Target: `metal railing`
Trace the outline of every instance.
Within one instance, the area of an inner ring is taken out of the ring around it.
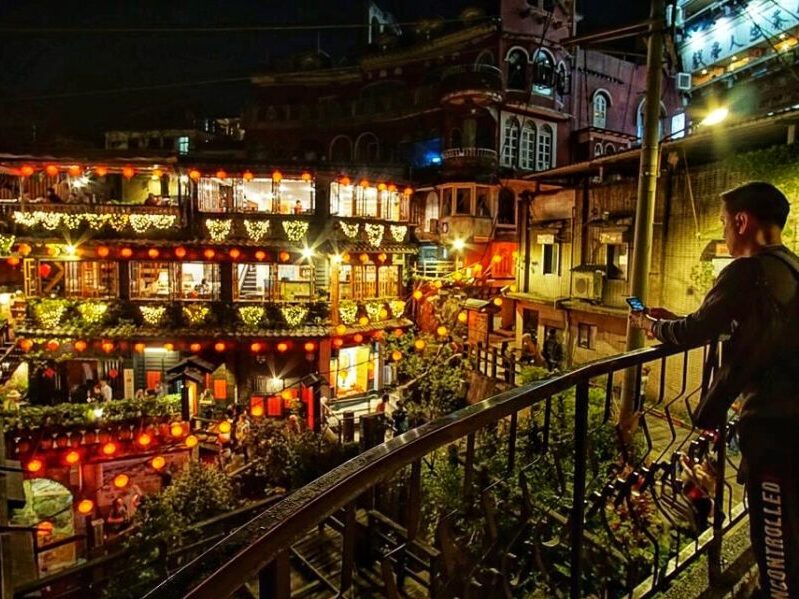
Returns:
[[[725,453],[728,425],[711,436],[679,423],[678,412],[684,409],[688,420],[695,404],[707,389],[717,362],[716,344],[688,351],[661,346],[634,351],[581,366],[572,371],[508,391],[412,430],[367,451],[293,493],[289,498],[259,515],[154,588],[146,597],[221,598],[257,579],[260,597],[288,598],[305,576],[304,590],[315,587],[329,595],[356,596],[367,589],[374,595],[398,597],[401,588],[417,597],[518,596],[537,588],[550,596],[569,594],[573,598],[601,592],[647,596],[667,584],[702,553],[709,557],[711,581],[720,571],[720,543],[726,531],[745,515],[741,489],[726,476],[726,466],[738,467]],[[617,449],[612,414],[618,385],[627,369],[634,369],[639,420],[635,439]],[[698,464],[715,463],[716,486],[705,493],[713,508],[694,503],[683,480]],[[322,545],[329,568],[315,567],[306,551],[316,543]],[[455,496],[442,499],[441,490],[448,479]]]
[[[442,160],[449,160],[457,158],[475,158],[492,160],[496,161],[498,157],[497,151],[489,148],[473,147],[463,147],[459,148],[453,148],[442,151]]]
[[[430,260],[424,259],[415,265],[414,274],[415,276],[424,277],[438,277],[445,276],[455,271],[455,265],[454,261],[440,260]]]

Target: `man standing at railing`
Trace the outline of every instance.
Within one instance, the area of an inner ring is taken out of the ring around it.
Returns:
[[[729,336],[723,352],[723,363],[694,415],[696,426],[709,429],[724,425],[728,408],[740,396],[742,405],[738,431],[744,463],[750,511],[750,527],[752,542],[759,568],[760,596],[799,598],[799,257],[782,245],[781,234],[791,207],[783,193],[769,183],[751,182],[722,194],[721,218],[727,247],[735,260],[725,268],[697,311],[681,319],[662,307],[631,313],[631,324],[667,344],[689,347]]]

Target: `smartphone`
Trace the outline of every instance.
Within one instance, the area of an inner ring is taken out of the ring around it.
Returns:
[[[643,303],[638,297],[633,296],[626,298],[626,301],[630,307],[631,310],[635,312],[642,312],[646,311],[646,307]]]

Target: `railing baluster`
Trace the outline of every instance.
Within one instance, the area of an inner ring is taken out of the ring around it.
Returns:
[[[289,599],[291,595],[290,582],[290,572],[288,555],[286,551],[282,551],[260,571],[258,579],[259,585],[259,599]]]
[[[356,517],[355,504],[351,503],[344,508],[344,524],[342,536],[342,545],[340,594],[342,595],[352,587],[355,549]]]
[[[491,372],[491,378],[495,380],[497,379],[498,363],[498,351],[496,347],[491,347],[491,357],[492,361]]]
[[[408,510],[407,517],[407,541],[409,542],[415,539],[419,529],[421,508],[421,460],[416,460],[411,467],[411,473],[409,485]]]
[[[518,418],[518,412],[514,412],[511,416],[508,445],[508,462],[507,469],[508,473],[512,473],[515,465],[516,446]]]
[[[464,470],[464,498],[467,506],[471,506],[473,487],[474,459],[475,453],[475,433],[470,433],[467,437],[467,443]]]
[[[571,517],[571,529],[570,566],[571,570],[570,589],[570,598],[578,599],[581,595],[582,555],[582,545],[584,525],[586,475],[589,389],[587,380],[583,380],[576,385],[575,427],[574,460],[573,502]]]

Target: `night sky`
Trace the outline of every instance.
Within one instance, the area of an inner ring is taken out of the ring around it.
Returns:
[[[312,31],[185,31],[192,27],[229,27],[307,24],[355,24],[365,21],[364,0],[230,0],[213,2],[144,0],[121,2],[91,0],[56,2],[49,0],[0,0],[0,115],[0,152],[28,136],[31,122],[36,122],[43,137],[57,132],[69,137],[98,139],[100,132],[109,128],[173,122],[190,114],[214,115],[237,114],[247,95],[247,75],[264,69],[282,57],[318,47],[342,61],[357,50],[358,29]],[[582,0],[583,31],[626,24],[646,16],[648,3],[641,0]],[[431,17],[456,18],[464,7],[497,4],[490,0],[426,0],[422,2],[378,0],[377,4],[393,12],[401,22]],[[118,32],[115,28],[173,28],[168,32]],[[23,29],[53,29],[48,32]]]

